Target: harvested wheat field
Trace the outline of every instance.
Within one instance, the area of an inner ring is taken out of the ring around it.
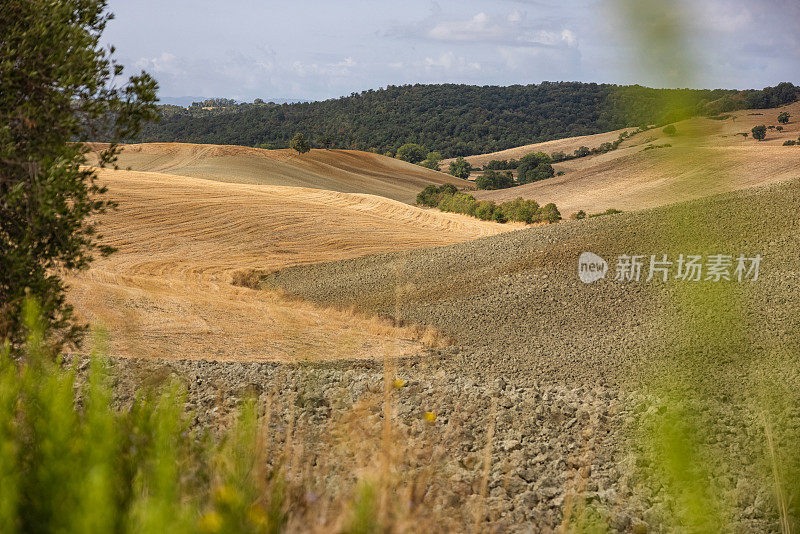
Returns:
[[[226,146],[177,143],[150,143],[144,144],[126,145],[117,165],[125,169],[195,177],[227,182],[312,188],[351,193],[362,193],[378,195],[413,204],[417,194],[427,185],[450,183],[462,187],[469,185],[466,181],[399,160],[372,153],[352,150],[312,150],[302,156],[291,150],[269,150],[238,146]],[[94,144],[99,149],[104,144]]]
[[[619,134],[626,131],[633,132],[636,128],[628,128],[603,133],[559,139],[512,148],[491,153],[468,156],[463,158],[474,167],[482,167],[493,160],[504,160],[519,159],[531,153],[542,152],[549,154],[556,152],[562,152],[570,154],[580,147],[585,146],[591,148],[606,142],[613,142],[618,138]],[[450,162],[455,161],[456,158],[450,158],[442,161],[442,168],[446,169]]]
[[[101,226],[109,244],[118,248],[118,253],[95,262],[90,270],[70,279],[70,299],[85,320],[110,329],[113,353],[149,357],[260,361],[269,360],[286,361],[381,357],[387,351],[397,355],[413,353],[421,347],[420,341],[433,341],[434,333],[394,327],[373,317],[327,309],[285,298],[278,293],[257,291],[234,285],[233,280],[254,268],[272,270],[295,265],[356,257],[367,254],[446,245],[515,229],[515,226],[484,222],[469,217],[421,209],[381,197],[300,188],[226,183],[187,177],[145,172],[101,170],[100,181],[109,187],[109,198],[119,202],[119,209],[104,215]]]
[[[783,131],[769,130],[765,141],[761,142],[739,135],[760,124],[779,126],[776,115],[788,110],[793,117],[800,116],[800,102],[782,108],[763,110],[745,110],[733,113],[724,120],[696,118],[676,123],[678,135],[669,137],[659,129],[639,133],[622,143],[618,150],[565,162],[553,166],[566,174],[539,182],[502,190],[476,192],[475,197],[500,202],[520,197],[535,199],[539,203],[555,202],[565,217],[580,210],[591,213],[613,208],[629,211],[653,207],[800,177],[800,149],[796,146],[782,146],[784,141],[799,138],[800,124],[796,119],[782,126]],[[550,153],[554,151],[545,144],[527,146],[525,153],[541,150]],[[597,143],[586,145],[593,148],[601,143]],[[647,149],[648,145],[660,148]]]

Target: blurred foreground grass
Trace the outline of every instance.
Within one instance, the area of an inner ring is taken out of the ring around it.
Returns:
[[[230,431],[218,438],[191,433],[180,387],[172,383],[159,393],[140,395],[126,411],[113,409],[111,383],[101,356],[93,353],[87,380],[77,392],[75,368],[65,370],[46,350],[37,307],[28,302],[24,315],[29,332],[25,353],[16,362],[6,348],[0,355],[0,532],[103,532],[171,533],[216,532],[278,532],[285,526],[284,490],[279,472],[265,473],[256,403],[244,402]]]

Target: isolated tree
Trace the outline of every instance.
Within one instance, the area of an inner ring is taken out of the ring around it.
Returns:
[[[427,154],[425,148],[418,144],[412,143],[408,143],[403,145],[397,150],[396,157],[404,161],[416,164],[424,160]]]
[[[458,157],[455,161],[451,162],[449,168],[449,172],[452,176],[463,179],[468,179],[472,171],[472,167],[470,163],[466,161],[463,157]]]
[[[94,216],[116,205],[102,197],[106,189],[96,183],[96,170],[85,167],[88,147],[73,140],[103,137],[122,141],[138,134],[143,121],[155,118],[156,82],[144,72],[128,79],[122,87],[115,87],[114,80],[122,75],[123,69],[113,58],[114,48],[103,48],[100,37],[112,15],[107,12],[105,0],[5,0],[0,11],[0,226],[0,344],[7,343],[16,351],[23,338],[20,313],[26,295],[38,300],[49,341],[55,349],[65,344],[77,344],[84,329],[73,321],[73,309],[66,303],[63,273],[88,267],[95,251],[107,256],[114,250],[102,244]],[[120,147],[114,142],[100,153],[100,166],[115,164]]]
[[[754,139],[761,141],[766,138],[767,129],[765,125],[759,125],[761,126],[756,126],[752,128],[752,134]]]
[[[311,148],[309,142],[302,133],[298,133],[290,140],[290,148],[298,152],[298,156],[299,155],[309,152]]]
[[[778,115],[778,122],[782,124],[788,124],[791,116],[789,112],[783,112]]]
[[[675,126],[671,124],[663,128],[662,131],[665,134],[669,136],[674,136],[677,134],[677,130]]]
[[[521,159],[518,168],[518,184],[524,184],[531,183],[553,177],[555,173],[551,163],[551,157],[542,152],[538,152],[527,155]]]

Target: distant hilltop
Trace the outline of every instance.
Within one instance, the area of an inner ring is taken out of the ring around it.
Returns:
[[[710,116],[746,108],[772,108],[796,101],[798,88],[789,82],[759,90],[653,89],[637,85],[627,86],[574,82],[545,82],[537,85],[475,86],[450,84],[389,86],[320,102],[270,103],[260,99],[252,103],[240,103],[231,99],[204,99],[187,108],[170,105],[160,106],[162,120],[148,125],[133,142],[179,142],[238,145],[272,149],[288,147],[290,139],[299,132],[309,139],[313,147],[357,149],[392,155],[405,143],[417,143],[429,151],[439,151],[444,158],[494,152],[524,145],[568,137],[597,134],[629,127],[665,124],[699,115]]]

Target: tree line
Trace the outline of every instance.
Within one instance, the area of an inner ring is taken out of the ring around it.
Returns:
[[[302,131],[313,147],[367,150],[394,156],[401,147],[410,143],[423,147],[425,155],[434,152],[445,158],[493,152],[532,143],[644,125],[665,124],[700,114],[712,114],[753,105],[772,107],[796,100],[797,88],[789,83],[758,91],[667,89],[574,82],[545,82],[537,85],[477,86],[451,84],[390,86],[325,101],[270,105],[247,103],[217,108],[160,106],[161,121],[148,125],[130,141],[147,142],[168,141],[240,145],[267,148],[288,148],[293,135]]]

